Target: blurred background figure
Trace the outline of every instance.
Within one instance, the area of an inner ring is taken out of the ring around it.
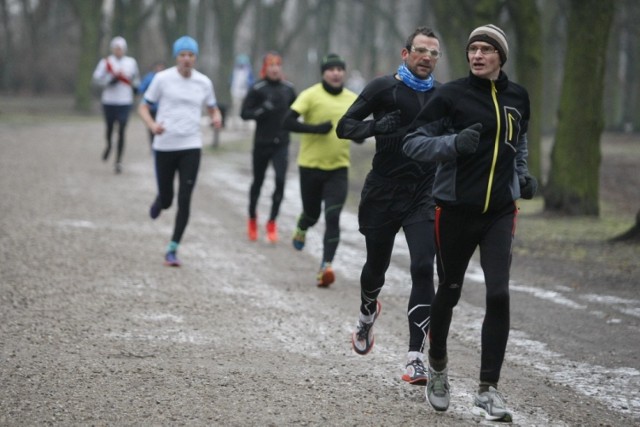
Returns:
[[[289,131],[282,128],[282,122],[296,96],[295,90],[291,82],[284,80],[281,55],[275,52],[269,52],[264,57],[260,75],[260,80],[253,85],[244,99],[240,113],[243,120],[254,120],[256,124],[252,154],[252,160],[253,180],[250,187],[247,230],[249,240],[254,241],[258,240],[257,206],[261,190],[269,163],[273,166],[275,177],[275,187],[272,196],[272,206],[266,225],[267,239],[272,243],[277,242],[278,237],[276,221],[284,194],[289,155],[289,148],[290,138]]]
[[[127,43],[123,37],[117,36],[110,41],[111,55],[100,60],[92,76],[93,83],[102,88],[101,102],[106,123],[106,146],[102,156],[103,162],[108,160],[112,146],[112,135],[115,123],[118,122],[118,136],[115,163],[115,172],[119,174],[122,170],[121,161],[125,143],[124,136],[126,126],[134,99],[134,95],[137,91],[140,81],[138,65],[135,59],[126,55]]]
[[[166,66],[164,62],[158,60],[153,66],[151,70],[143,77],[139,87],[139,94],[143,97],[151,82],[156,74],[160,71],[164,70]],[[156,116],[158,106],[155,104],[149,104],[149,111],[154,121]],[[149,136],[150,144],[154,143],[153,142],[154,134],[149,129]]]
[[[240,54],[236,56],[235,63],[231,78],[231,85],[230,89],[232,100],[232,106],[229,123],[232,129],[244,129],[248,125],[240,117],[240,112],[243,101],[252,85],[254,84],[254,77],[249,57],[245,54]]]
[[[345,86],[354,93],[359,94],[364,88],[367,82],[359,70],[353,70],[350,74]]]

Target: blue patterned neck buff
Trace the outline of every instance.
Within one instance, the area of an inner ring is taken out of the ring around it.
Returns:
[[[397,68],[397,73],[403,82],[412,89],[419,92],[424,92],[428,91],[432,89],[434,85],[434,79],[431,74],[427,79],[419,79],[407,68],[405,63],[403,63]]]

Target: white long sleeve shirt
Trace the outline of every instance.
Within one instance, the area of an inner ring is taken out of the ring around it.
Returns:
[[[133,105],[134,97],[132,86],[136,87],[139,85],[140,77],[137,61],[133,57],[125,56],[118,58],[114,54],[100,60],[93,74],[93,83],[103,88],[101,102],[106,105]],[[109,84],[115,76],[121,76],[121,80],[113,84]]]

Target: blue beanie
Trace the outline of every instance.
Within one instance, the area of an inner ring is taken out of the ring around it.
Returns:
[[[194,39],[188,36],[182,36],[174,42],[173,49],[173,56],[176,58],[181,51],[188,51],[193,52],[196,56],[199,53],[198,44]]]

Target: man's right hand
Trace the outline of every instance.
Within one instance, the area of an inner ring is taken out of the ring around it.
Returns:
[[[458,154],[463,155],[472,154],[476,152],[479,143],[480,137],[480,132],[479,132],[482,128],[482,123],[476,123],[463,130],[456,136],[455,141],[455,147]]]
[[[394,132],[398,129],[400,122],[401,110],[397,110],[392,112],[385,115],[381,118],[375,122],[374,129],[375,134],[389,134]]]
[[[272,111],[275,107],[275,105],[268,99],[263,102],[262,107],[266,111]]]

